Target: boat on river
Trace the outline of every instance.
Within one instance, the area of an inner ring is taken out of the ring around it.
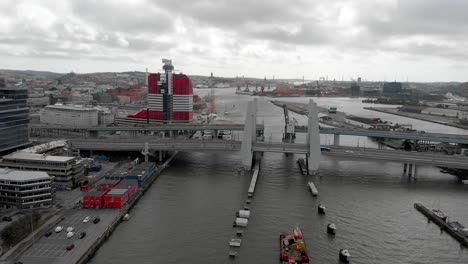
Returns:
[[[129,214],[125,214],[122,218],[123,221],[128,221],[130,219],[130,215]]]
[[[305,263],[309,263],[309,257],[307,253],[307,250],[303,234],[301,229],[296,225],[291,235],[287,233],[282,233],[279,238],[280,246],[280,264],[292,264]]]

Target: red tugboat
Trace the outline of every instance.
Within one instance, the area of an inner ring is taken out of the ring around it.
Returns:
[[[280,246],[280,264],[290,264],[309,263],[309,258],[307,254],[307,249],[304,240],[303,233],[297,224],[292,233],[293,234],[282,233],[279,238]]]

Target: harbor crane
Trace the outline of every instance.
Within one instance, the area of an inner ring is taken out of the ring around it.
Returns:
[[[297,124],[298,123],[296,119],[294,118],[291,119],[289,116],[288,108],[286,104],[283,104],[283,108],[285,121],[285,132],[284,132],[282,141],[286,143],[294,143],[294,141],[296,137],[295,131],[295,127]]]

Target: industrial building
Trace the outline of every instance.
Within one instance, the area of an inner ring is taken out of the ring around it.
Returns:
[[[10,208],[25,209],[50,206],[52,203],[52,178],[47,173],[39,171],[24,171],[0,168],[0,208]]]
[[[107,208],[122,208],[127,202],[131,198],[136,194],[138,186],[138,180],[122,180],[120,183],[109,191],[107,193],[104,197],[104,206]]]
[[[428,107],[421,111],[422,114],[426,114],[431,115],[449,117],[458,118],[459,112],[458,110],[452,109],[442,108]]]
[[[385,96],[390,97],[401,94],[403,92],[402,83],[400,82],[387,82],[383,84],[383,86],[382,95]]]
[[[158,120],[162,122],[191,122],[193,118],[193,90],[191,81],[186,75],[173,73],[174,66],[172,65],[172,61],[163,59],[164,64],[163,68],[165,72],[163,73],[150,74],[148,77],[148,104],[147,108],[133,115],[129,115],[128,117],[134,119],[139,119],[154,120]]]
[[[468,112],[464,111],[460,111],[458,116],[458,120],[460,124],[468,124]]]
[[[40,113],[40,122],[42,123],[62,126],[69,127],[86,127],[111,124],[114,122],[115,114],[111,112],[108,108],[102,107],[87,107],[75,105],[51,105],[45,107]]]
[[[54,177],[54,184],[60,189],[73,186],[82,180],[84,173],[84,167],[81,161],[75,157],[56,156],[18,151],[2,157],[0,163],[0,167],[5,167],[13,169],[22,170],[41,171],[46,172],[49,176]]]
[[[18,87],[0,87],[0,152],[4,152],[10,150],[29,144],[29,132],[28,128],[29,124],[29,109],[27,106],[28,91],[26,88]]]
[[[361,93],[360,86],[358,83],[354,82],[351,84],[350,91],[350,96],[353,97],[359,97]]]

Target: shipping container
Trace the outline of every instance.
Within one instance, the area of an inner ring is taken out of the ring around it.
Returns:
[[[118,185],[121,181],[121,179],[116,180],[114,179],[105,179],[107,180],[102,181],[99,186],[99,190],[101,191],[105,191],[109,190],[114,187]]]
[[[108,191],[90,191],[86,193],[86,194],[83,198],[83,207],[88,208],[102,208],[104,205],[104,198],[107,192]]]

